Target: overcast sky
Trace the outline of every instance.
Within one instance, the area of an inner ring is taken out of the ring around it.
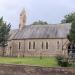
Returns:
[[[8,24],[10,22],[12,26],[12,28],[18,28],[19,22],[19,15],[22,9],[25,8],[27,16],[27,25],[31,24],[32,22],[40,19],[41,20],[46,21],[51,24],[52,23],[56,24],[57,23],[61,23],[59,22],[63,19],[64,15],[69,14],[67,13],[75,12],[75,0],[0,0],[0,17],[3,16],[5,21],[7,21]]]

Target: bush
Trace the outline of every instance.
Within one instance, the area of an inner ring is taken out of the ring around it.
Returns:
[[[69,66],[68,59],[68,58],[63,57],[65,56],[57,56],[56,58],[59,66],[64,67],[68,67]]]

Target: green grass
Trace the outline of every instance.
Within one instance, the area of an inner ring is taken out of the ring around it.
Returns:
[[[17,58],[4,57],[0,57],[0,63],[5,64],[19,64],[32,65],[40,66],[47,67],[57,67],[58,66],[57,63],[56,59],[53,57],[44,57],[41,59],[38,57],[29,57],[19,58],[15,57]]]

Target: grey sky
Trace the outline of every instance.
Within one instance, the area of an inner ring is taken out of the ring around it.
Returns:
[[[61,19],[63,19],[64,15],[69,14],[67,13],[75,12],[75,0],[0,0],[0,17],[3,16],[5,21],[7,21],[9,23],[10,22],[12,26],[12,28],[18,28],[19,20],[19,15],[22,9],[25,8],[27,16],[27,25],[31,24],[32,22],[40,19],[41,20],[47,21],[49,23],[60,23]]]

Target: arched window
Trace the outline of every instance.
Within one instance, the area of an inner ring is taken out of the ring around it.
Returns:
[[[12,47],[10,45],[10,56],[12,56],[12,50],[11,49]]]
[[[10,49],[11,51],[11,47],[10,45]]]
[[[43,48],[43,41],[42,43],[42,50]]]
[[[35,42],[33,42],[33,49],[35,49]]]
[[[46,49],[48,49],[48,42],[46,42]]]
[[[31,49],[31,42],[29,42],[29,49]]]
[[[19,51],[21,47],[21,43],[19,41]]]
[[[57,49],[59,49],[59,41],[57,41]]]

